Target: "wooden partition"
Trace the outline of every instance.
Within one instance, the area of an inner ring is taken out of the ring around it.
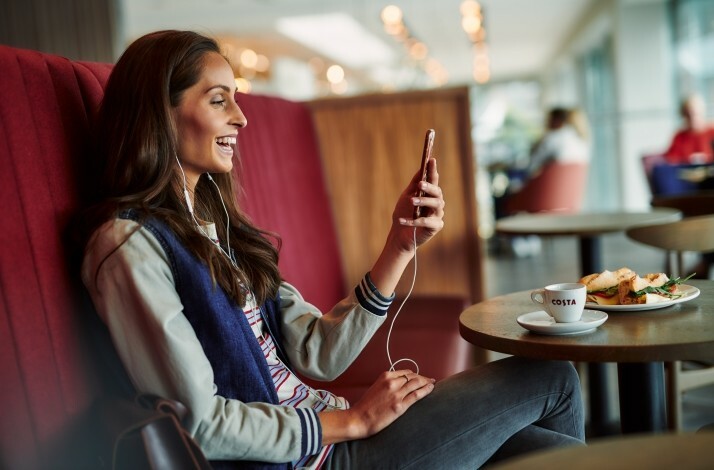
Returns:
[[[482,266],[482,250],[477,234],[473,152],[470,135],[469,97],[467,88],[373,95],[349,98],[320,100],[311,103],[340,241],[348,285],[358,282],[382,249],[391,221],[391,215],[397,198],[419,167],[425,130],[431,127],[436,130],[434,152],[446,201],[445,227],[436,238],[419,250],[417,278],[414,293],[460,295],[475,302],[483,299]],[[397,289],[398,294],[406,294],[411,283],[411,271],[409,267]]]

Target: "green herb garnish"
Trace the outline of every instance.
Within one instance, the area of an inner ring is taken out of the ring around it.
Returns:
[[[661,286],[655,287],[649,286],[641,290],[634,292],[630,292],[629,295],[633,297],[638,297],[649,293],[654,294],[666,296],[671,298],[676,299],[682,296],[682,294],[672,294],[670,291],[671,288],[684,282],[692,277],[697,273],[693,273],[683,279],[679,277],[671,279]]]

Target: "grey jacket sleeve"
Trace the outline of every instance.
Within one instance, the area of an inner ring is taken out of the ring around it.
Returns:
[[[313,379],[329,381],[340,375],[354,360],[386,318],[386,312],[394,297],[385,297],[376,290],[367,275],[350,295],[341,301],[328,312],[323,315],[316,307],[306,302],[294,287],[284,282],[280,288],[281,303],[283,346],[293,367],[301,373]]]

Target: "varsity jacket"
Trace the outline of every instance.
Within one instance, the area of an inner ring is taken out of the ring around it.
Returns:
[[[284,468],[291,462],[318,450],[321,442],[319,419],[312,410],[276,405],[277,397],[262,354],[242,311],[210,278],[207,267],[192,255],[166,226],[152,219],[136,231],[137,223],[126,216],[104,224],[92,238],[85,253],[82,276],[98,313],[109,329],[115,347],[136,389],[177,399],[188,406],[190,415],[187,426],[216,468],[229,463],[236,468],[263,468],[272,463]],[[278,297],[263,305],[264,318],[281,349],[281,358],[296,371],[316,379],[331,380],[347,368],[382,322],[392,298],[385,298],[364,280],[349,296],[324,315],[303,299],[295,288],[283,282]]]

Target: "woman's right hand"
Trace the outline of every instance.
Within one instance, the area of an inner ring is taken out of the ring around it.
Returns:
[[[348,410],[338,411],[321,412],[320,417],[323,434],[323,445],[350,440],[365,438],[373,435],[385,428],[406,412],[409,407],[433,391],[435,380],[417,374],[408,370],[383,372],[377,380],[365,393],[362,398]]]

